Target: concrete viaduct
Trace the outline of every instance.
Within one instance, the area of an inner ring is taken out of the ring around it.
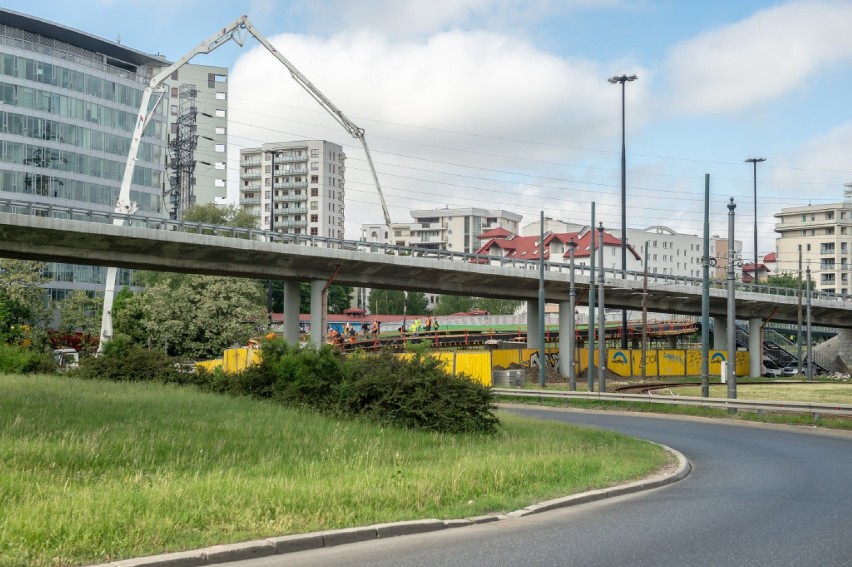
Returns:
[[[277,280],[285,281],[284,314],[285,339],[292,342],[298,341],[299,282],[311,281],[312,306],[322,306],[322,289],[333,274],[335,283],[354,286],[526,300],[528,304],[528,343],[535,347],[540,342],[538,317],[539,263],[525,262],[494,266],[500,259],[435,253],[436,258],[405,254],[406,250],[360,242],[302,238],[294,241],[257,240],[262,231],[247,231],[244,238],[73,220],[0,212],[0,257],[141,269]],[[789,290],[770,288],[739,288],[736,293],[736,317],[760,326],[765,321],[797,323],[798,297]],[[650,312],[695,315],[701,314],[702,289],[699,280],[655,277],[648,287],[647,306]],[[818,296],[812,300],[812,322],[839,329],[851,351],[840,355],[852,367],[852,299]],[[621,279],[607,271],[605,291],[606,308],[642,309],[643,285],[639,279]],[[568,266],[562,263],[546,263],[545,282],[546,301],[560,304],[560,314],[569,311]],[[724,328],[727,315],[727,292],[722,283],[710,288],[710,313],[717,328]],[[323,342],[325,310],[314,309],[311,315],[313,342]],[[589,284],[588,272],[575,271],[578,304],[586,303]],[[760,375],[760,356],[751,356],[752,374]],[[726,349],[724,333],[715,333],[715,348]],[[758,335],[749,346],[752,352],[762,347]],[[567,314],[560,324],[568,325]]]

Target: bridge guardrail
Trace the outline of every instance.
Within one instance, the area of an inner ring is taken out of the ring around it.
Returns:
[[[626,401],[672,405],[707,407],[723,409],[749,410],[759,412],[779,412],[813,414],[815,418],[821,414],[852,417],[852,404],[839,404],[796,402],[786,402],[740,399],[732,400],[728,399],[652,394],[601,393],[530,390],[523,390],[492,388],[492,392],[500,396],[565,399],[575,399],[605,401]]]
[[[316,236],[288,234],[260,229],[240,228],[170,219],[138,212],[133,215],[127,215],[108,210],[87,209],[12,199],[0,199],[0,211],[85,222],[113,223],[114,219],[121,219],[127,224],[143,224],[145,228],[195,233],[297,245],[343,249],[355,251],[379,253],[396,256],[410,256],[440,260],[448,260],[479,264],[491,264],[515,269],[538,270],[541,263],[537,260],[509,259],[501,257],[418,247],[407,247],[381,243]],[[793,297],[797,297],[797,289],[736,282],[735,289],[739,291]],[[700,287],[704,284],[701,278],[660,274],[648,274],[649,283],[655,284]],[[841,295],[827,292],[811,291],[813,299],[848,303],[852,304],[852,295]],[[569,268],[568,262],[557,262],[547,261],[544,266],[547,272],[567,272]],[[626,278],[641,282],[645,272],[626,270]],[[618,269],[604,268],[605,277],[620,279],[622,271]],[[711,289],[726,289],[726,280],[710,280]],[[575,274],[588,277],[589,267],[577,264]]]

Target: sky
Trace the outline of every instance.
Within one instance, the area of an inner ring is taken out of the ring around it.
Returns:
[[[786,207],[842,202],[845,183],[852,182],[852,37],[852,0],[717,0],[709,3],[674,0],[257,0],[238,2],[217,0],[5,0],[4,7],[53,21],[175,61],[243,13],[343,113],[364,130],[393,222],[411,222],[410,210],[465,207],[500,209],[523,214],[522,225],[537,221],[540,215],[588,225],[594,201],[597,221],[609,229],[621,228],[622,86],[606,81],[611,76],[636,74],[638,79],[625,85],[626,193],[628,228],[666,226],[681,233],[703,234],[705,175],[709,175],[711,234],[727,236],[729,198],[736,202],[735,238],[742,241],[745,260],[754,257],[755,196],[754,167],[747,158],[766,158],[756,166],[758,256],[775,250],[774,214]],[[346,237],[359,238],[361,223],[382,223],[383,215],[362,147],[307,94],[272,55],[250,36],[242,47],[231,41],[191,62],[229,67],[229,200],[237,201],[239,149],[276,141],[323,139],[342,145],[346,154]]]

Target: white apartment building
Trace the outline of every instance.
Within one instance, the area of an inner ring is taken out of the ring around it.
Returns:
[[[447,208],[432,210],[411,210],[413,221],[410,225],[410,245],[414,247],[431,248],[463,253],[473,253],[482,245],[478,237],[481,233],[493,228],[501,227],[518,234],[521,215],[503,210],[494,210],[475,208],[465,208],[451,209]]]
[[[409,246],[411,225],[407,223],[394,223],[389,227],[384,224],[362,224],[360,241],[383,244],[390,244],[398,246]]]
[[[345,203],[345,156],[341,146],[322,140],[268,143],[256,148],[248,148],[240,150],[239,204],[257,218],[259,228],[286,233],[343,239],[344,235]]]
[[[779,219],[774,229],[780,236],[776,239],[777,255],[777,270],[781,273],[798,274],[799,253],[801,252],[804,271],[809,266],[817,289],[821,291],[846,295],[852,291],[852,211],[852,183],[845,185],[844,202],[831,204],[802,206],[783,209],[773,216]]]
[[[167,187],[166,208],[172,213],[180,196],[174,190],[175,177],[181,178],[178,169],[180,157],[176,155],[177,145],[187,149],[191,160],[184,190],[190,196],[189,202],[179,204],[183,210],[195,204],[214,203],[216,198],[227,197],[227,156],[228,68],[222,67],[188,64],[175,71],[165,83],[168,97],[169,145],[169,183]]]

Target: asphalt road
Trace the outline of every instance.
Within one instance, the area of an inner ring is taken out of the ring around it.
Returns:
[[[759,428],[722,422],[672,419],[632,415],[528,409],[517,409],[525,415],[608,428],[671,446],[684,454],[694,466],[691,474],[683,481],[655,490],[521,518],[412,536],[405,536],[233,563],[241,567],[328,566],[457,566],[462,567],[515,565],[530,566],[646,566],[650,567],[715,566],[852,566],[852,436],[824,435],[784,428]]]

